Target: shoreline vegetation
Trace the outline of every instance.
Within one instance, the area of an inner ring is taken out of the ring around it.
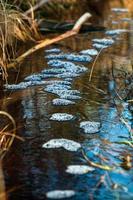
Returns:
[[[64,34],[58,36],[52,39],[45,39],[41,40],[41,35],[39,34],[38,27],[38,23],[34,17],[34,12],[46,3],[49,1],[47,0],[42,0],[37,3],[33,6],[30,3],[30,7],[31,8],[26,11],[22,12],[19,8],[11,5],[6,2],[1,1],[0,2],[1,23],[0,40],[0,64],[2,73],[2,77],[7,83],[7,79],[8,75],[7,70],[12,67],[16,67],[17,63],[19,65],[20,62],[26,57],[39,49],[69,37],[76,35],[79,31],[83,23],[87,21],[91,16],[90,13],[87,13],[83,14],[75,24],[75,25],[71,31],[68,31]],[[30,49],[19,56],[17,54],[18,46],[17,48],[18,41],[27,42],[25,41],[30,40],[34,42],[35,42],[35,46],[34,46]]]

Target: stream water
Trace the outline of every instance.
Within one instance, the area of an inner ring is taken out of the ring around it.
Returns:
[[[73,38],[69,38],[47,48],[50,50],[56,48],[60,49],[62,53],[75,53],[79,54],[79,52],[88,49],[94,49],[92,40],[102,38],[114,39],[114,43],[101,50],[101,52],[95,64],[90,83],[89,80],[91,68],[97,55],[91,56],[92,60],[88,62],[71,61],[67,58],[59,59],[59,61],[67,61],[86,69],[83,73],[78,73],[78,77],[70,77],[75,74],[73,70],[67,75],[67,79],[54,77],[43,79],[48,81],[59,80],[70,82],[70,89],[79,91],[81,99],[76,99],[67,98],[76,103],[69,105],[53,105],[52,100],[60,96],[54,93],[57,88],[55,86],[53,93],[47,92],[45,84],[40,85],[30,86],[25,89],[6,91],[3,109],[11,113],[17,124],[17,134],[26,140],[23,142],[16,140],[4,161],[4,171],[7,190],[14,189],[9,194],[9,200],[38,200],[49,199],[50,191],[59,190],[71,190],[68,195],[69,199],[80,200],[97,199],[95,200],[133,199],[133,169],[131,168],[133,148],[123,143],[130,140],[130,134],[127,126],[123,123],[122,118],[126,121],[129,126],[132,126],[132,115],[129,109],[126,101],[120,100],[119,94],[123,98],[125,97],[124,80],[125,71],[130,74],[132,69],[133,42],[133,36],[131,32],[109,35],[105,32],[96,32],[80,34]],[[52,57],[46,57],[54,54],[43,49],[30,57],[30,59],[26,60],[18,77],[18,83],[23,82],[26,77],[32,74],[40,75],[44,69],[58,68],[49,66],[48,61],[53,61]],[[118,12],[110,11],[110,15],[106,19],[103,24],[108,26],[108,30],[117,29],[125,29],[132,30],[132,21],[127,12]],[[69,151],[64,148],[43,148],[43,145],[52,139],[58,139],[62,138],[77,142],[82,147],[74,151]],[[100,167],[97,166],[82,174],[68,173],[66,170],[69,165],[84,165],[89,166],[87,159],[94,163],[98,163]],[[81,128],[80,124],[85,121],[100,122],[100,127],[94,133],[90,133]],[[49,120],[54,113],[66,113],[74,116],[72,120],[66,121]],[[110,170],[101,169],[102,165],[114,169]],[[62,197],[54,193],[52,198],[58,199]],[[15,74],[9,84],[14,84]],[[112,70],[115,77],[115,82],[112,76]],[[66,99],[64,92],[61,98]],[[99,52],[100,48],[95,48]],[[63,199],[67,199],[66,195]],[[117,89],[119,96],[116,92]]]

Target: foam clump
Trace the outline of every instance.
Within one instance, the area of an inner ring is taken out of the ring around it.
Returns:
[[[42,73],[45,74],[58,74],[66,72],[66,69],[62,68],[52,68],[43,70],[42,69]]]
[[[79,95],[80,93],[81,92],[77,90],[73,90],[69,89],[69,87],[70,86],[66,85],[52,84],[51,85],[47,85],[44,89],[45,91],[50,93],[60,95],[58,96],[73,95]]]
[[[60,80],[51,80],[46,82],[48,82],[48,84],[54,84],[65,85],[69,85],[73,84],[69,81],[63,80],[64,81]]]
[[[98,49],[104,49],[109,47],[106,45],[100,44],[98,43],[94,43],[92,46]]]
[[[129,30],[125,29],[115,29],[113,30],[109,30],[105,32],[105,34],[110,35],[116,35],[127,32]]]
[[[64,148],[65,150],[72,151],[76,151],[81,148],[81,144],[72,140],[64,139],[65,138],[61,138],[59,139],[52,139],[46,143],[44,145],[43,143],[43,148],[51,149],[52,148]]]
[[[80,51],[81,54],[89,55],[93,56],[98,55],[98,51],[95,49],[88,49]]]
[[[69,121],[74,119],[74,116],[70,114],[64,113],[56,113],[52,114],[52,116],[50,118],[50,120],[56,121],[60,121],[58,122],[63,121]]]
[[[18,84],[6,84],[4,85],[5,89],[12,90],[16,90],[25,89],[31,86],[35,86],[40,85],[47,84],[47,81],[30,81],[26,82],[22,82]]]
[[[85,174],[91,171],[94,171],[95,169],[95,168],[85,165],[69,165],[66,170],[66,172],[71,174],[80,175]]]
[[[33,74],[29,76],[28,76],[23,80],[27,81],[41,81],[41,74]]]
[[[74,54],[70,53],[63,53],[59,54],[51,54],[45,57],[48,59],[65,59],[70,61],[81,62],[89,62],[93,59],[89,56],[83,55]]]
[[[45,91],[52,92],[55,90],[66,90],[71,89],[71,86],[69,85],[64,85],[66,84],[62,85],[64,84],[52,83],[54,84],[50,84],[46,86]]]
[[[67,72],[65,73],[59,74],[55,77],[60,78],[75,78],[80,76],[81,75],[77,73],[73,73]]]
[[[112,8],[111,10],[114,12],[129,12],[129,9],[125,8]]]
[[[89,62],[93,59],[89,56],[84,55],[72,54],[67,54],[66,57],[66,59],[70,61],[81,62]]]
[[[62,51],[58,48],[51,48],[53,49],[48,49],[44,51],[47,53],[60,53]]]
[[[55,105],[59,106],[57,105],[62,106],[60,105],[64,106],[76,104],[74,103],[76,102],[69,100],[58,98],[55,99],[54,98],[52,102],[54,106]]]
[[[61,68],[56,71],[59,72],[57,71],[61,72],[62,69],[62,73],[74,73],[76,74],[86,72],[88,69],[86,67],[77,65],[71,62],[67,61],[53,60],[52,60],[48,62],[48,65],[52,67],[56,67]],[[54,69],[55,71],[57,70],[55,69]],[[44,70],[43,72],[45,72]]]
[[[114,41],[113,39],[102,38],[104,39],[93,39],[92,41],[99,44],[107,45],[111,45],[115,42]]]
[[[80,123],[80,128],[84,130],[85,133],[90,133],[90,134],[98,132],[100,127],[100,123],[98,122],[84,121]]]
[[[68,94],[62,95],[60,93],[59,97],[60,95],[60,98],[62,98],[70,100],[80,100],[81,98],[81,96],[77,95],[72,95]]]
[[[71,190],[52,190],[54,191],[50,191],[46,193],[47,198],[54,199],[64,199],[74,196],[76,194],[75,191]]]

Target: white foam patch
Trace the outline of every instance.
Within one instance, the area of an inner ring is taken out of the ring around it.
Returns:
[[[72,140],[64,139],[65,138],[62,138],[58,139],[52,139],[46,143],[44,145],[43,143],[43,148],[51,149],[52,148],[61,148],[61,147],[65,149],[65,150],[72,151],[77,151],[80,147],[81,149],[81,144]]]
[[[54,191],[50,191],[46,193],[47,198],[54,199],[64,199],[69,198],[75,195],[77,193],[75,191],[71,190],[52,190]]]
[[[83,129],[85,133],[91,133],[89,134],[94,133],[95,133],[99,131],[100,125],[100,123],[98,122],[84,121],[80,123],[80,128],[82,128]]]
[[[64,113],[54,113],[50,118],[50,120],[57,121],[69,121],[74,119],[74,116],[70,114]]]
[[[81,54],[89,55],[93,56],[98,55],[98,51],[95,49],[88,49],[80,51]]]
[[[89,62],[93,59],[89,56],[84,55],[80,55],[71,53],[62,53],[60,54],[52,54],[45,57],[48,59],[66,59],[70,61],[83,62]]]
[[[94,39],[92,40],[93,42],[105,45],[111,45],[115,42],[114,41],[113,39],[104,38],[102,39]]]
[[[48,49],[44,51],[47,53],[60,53],[62,51],[58,48],[52,48],[54,49]]]
[[[85,174],[91,171],[94,171],[95,169],[95,168],[87,166],[88,165],[69,165],[66,170],[66,172],[71,174],[80,175]]]
[[[116,35],[127,32],[129,31],[126,29],[115,29],[113,30],[109,30],[105,32],[105,34],[110,35]]]
[[[128,12],[130,11],[126,8],[112,8],[111,10],[114,12]]]
[[[104,49],[109,47],[106,45],[100,44],[98,43],[94,43],[92,46],[98,49]]]
[[[55,105],[63,105],[61,106],[71,105],[75,104],[75,102],[70,100],[57,98],[55,100],[54,98],[52,102],[54,106]]]

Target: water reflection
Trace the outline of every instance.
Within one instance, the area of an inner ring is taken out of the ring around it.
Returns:
[[[21,186],[21,188],[11,193],[9,199],[17,199],[21,200],[34,199],[39,200],[46,199],[45,192],[58,189],[67,190],[71,189],[77,191],[76,196],[71,198],[75,200],[102,199],[115,199],[116,196],[122,199],[129,197],[129,199],[133,199],[133,190],[132,169],[124,170],[122,166],[123,157],[132,153],[132,149],[124,144],[118,143],[129,138],[129,132],[126,126],[120,120],[120,115],[127,119],[130,126],[132,121],[132,116],[126,108],[122,106],[120,100],[116,102],[117,96],[114,102],[114,96],[108,89],[109,81],[112,80],[112,66],[117,69],[120,64],[127,65],[124,59],[130,57],[131,44],[124,41],[129,41],[130,34],[118,35],[118,39],[113,47],[103,50],[96,63],[92,78],[91,85],[89,81],[90,70],[92,63],[85,65],[89,69],[87,73],[77,78],[73,84],[73,89],[79,89],[82,94],[82,99],[74,105],[61,107],[52,105],[52,101],[56,96],[47,93],[42,86],[27,89],[18,93],[16,100],[7,104],[7,110],[10,109],[18,124],[22,127],[17,132],[25,138],[25,142],[20,144],[20,141],[13,146],[10,156],[5,162],[5,171],[7,188],[11,188],[15,185]],[[110,172],[96,168],[93,172],[79,176],[68,174],[65,171],[68,165],[79,164],[87,164],[80,150],[77,152],[67,152],[63,149],[50,150],[41,148],[44,143],[53,138],[65,138],[77,141],[82,144],[88,158],[95,162],[115,166],[117,170]],[[65,51],[80,51],[84,49],[88,49],[92,45],[91,38],[102,38],[105,33],[92,33],[90,34],[82,34],[72,38],[60,42],[57,46],[61,48]],[[44,49],[34,57],[32,65],[30,70],[29,67],[30,59],[26,66],[27,72],[23,71],[20,75],[20,81],[30,73],[41,71],[43,67],[47,65],[43,59]],[[79,125],[82,120],[100,121],[101,125],[100,131],[96,134],[86,134],[79,129]],[[72,114],[76,116],[76,120],[71,122],[57,122],[48,120],[52,114],[58,112],[64,112]],[[118,89],[122,81],[118,81],[117,85]],[[108,26],[113,29],[114,24],[110,27],[110,22]],[[129,69],[132,62],[129,61]],[[120,25],[116,28],[122,28]],[[127,24],[122,27],[127,27]]]

